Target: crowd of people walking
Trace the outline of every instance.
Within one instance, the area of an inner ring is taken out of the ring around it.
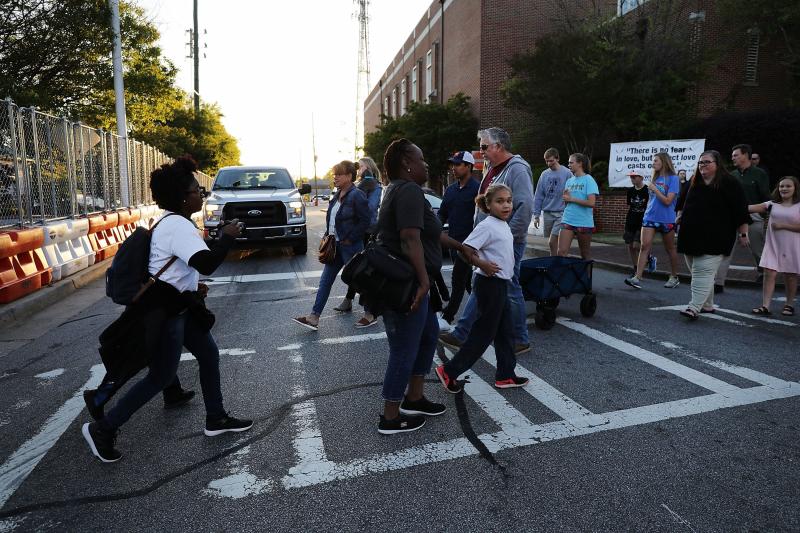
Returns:
[[[425,384],[438,342],[452,349],[453,356],[435,368],[435,374],[447,393],[459,393],[463,385],[458,379],[493,343],[496,357],[495,388],[523,388],[529,381],[515,374],[517,357],[531,349],[520,272],[530,226],[541,227],[551,255],[567,256],[576,238],[580,257],[589,261],[595,225],[594,210],[600,190],[587,155],[571,153],[565,168],[555,147],[544,152],[545,167],[534,190],[530,163],[512,152],[510,135],[499,127],[478,131],[480,151],[487,165],[480,179],[473,178],[475,160],[470,150],[459,151],[449,158],[454,181],[446,190],[437,217],[421,189],[428,179],[428,167],[422,150],[408,139],[394,140],[385,151],[382,174],[373,160],[343,161],[333,167],[336,191],[328,207],[320,256],[324,266],[311,312],[291,320],[315,332],[339,271],[367,246],[380,246],[409,265],[415,282],[409,307],[401,312],[381,303],[380,297],[361,298],[365,313],[354,325],[366,329],[382,316],[390,349],[382,389],[384,405],[377,429],[384,435],[421,429],[427,417],[442,415],[448,408],[425,397]],[[656,234],[660,235],[671,265],[664,288],[678,288],[678,253],[683,254],[691,274],[691,299],[681,314],[694,322],[701,314],[715,312],[714,295],[722,292],[730,258],[737,243],[748,249],[763,275],[763,300],[751,313],[769,316],[778,273],[784,276],[787,297],[780,314],[792,317],[800,272],[800,180],[786,175],[771,192],[768,175],[754,164],[751,146],[740,144],[732,148],[733,172],[728,172],[719,151],[703,151],[692,174],[676,169],[667,152],[653,155],[651,176],[632,170],[624,234],[633,270],[623,283],[638,290],[645,289],[644,278],[657,268],[652,249]],[[175,374],[183,346],[197,358],[206,413],[205,434],[209,436],[249,430],[253,421],[229,416],[223,405],[219,373],[219,354],[203,302],[208,289],[198,279],[213,272],[223,261],[240,229],[235,221],[222,227],[221,238],[209,247],[198,234],[190,215],[202,208],[205,192],[194,177],[195,162],[183,157],[153,172],[150,185],[154,198],[166,213],[150,231],[147,270],[154,283],[141,302],[130,306],[123,315],[153,326],[142,342],[150,355],[147,374],[127,391],[106,414],[104,406],[136,371],[124,376],[107,375],[98,389],[85,392],[84,398],[93,421],[82,426],[82,433],[93,454],[106,463],[122,457],[114,445],[119,428],[153,397],[163,391],[165,407],[183,405],[195,394],[182,388]],[[450,297],[441,277],[444,247],[453,263]],[[335,311],[351,312],[357,294],[352,286]]]

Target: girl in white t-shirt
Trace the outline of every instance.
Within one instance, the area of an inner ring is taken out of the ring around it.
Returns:
[[[504,184],[492,184],[485,193],[476,198],[477,207],[490,215],[478,224],[463,243],[460,250],[470,264],[474,265],[476,273],[472,292],[476,295],[479,314],[464,343],[452,359],[436,368],[436,374],[447,391],[456,394],[463,388],[457,381],[458,376],[473,366],[493,341],[496,352],[496,368],[495,387],[500,388],[522,387],[528,383],[528,379],[516,376],[514,372],[516,364],[513,342],[513,323],[508,295],[509,283],[514,273],[514,259],[513,236],[507,222],[513,210],[511,190]]]

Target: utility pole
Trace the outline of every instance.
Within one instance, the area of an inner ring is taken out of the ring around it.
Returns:
[[[356,104],[356,118],[354,146],[354,159],[359,160],[359,154],[360,142],[363,146],[364,111],[364,104],[363,100],[370,88],[369,46],[368,31],[368,16],[369,0],[355,0],[358,11],[356,16],[359,23],[359,39],[358,62],[357,81]],[[366,91],[363,98],[362,96],[362,90]]]
[[[119,138],[118,155],[118,162],[120,181],[121,203],[125,206],[130,206],[128,175],[127,136],[127,125],[124,92],[123,72],[119,7],[119,0],[108,0],[112,17],[111,23],[114,36],[114,43],[112,55],[114,78],[115,102],[117,125],[117,130]]]
[[[195,119],[199,118],[200,110],[199,75],[199,36],[198,13],[198,0],[193,0],[193,39],[192,41],[193,47],[192,51],[194,60],[194,107]]]
[[[313,111],[311,116],[312,120],[312,149],[313,161],[314,183],[315,195],[319,195],[318,194],[317,163],[317,156],[315,148],[315,135],[314,116]]]

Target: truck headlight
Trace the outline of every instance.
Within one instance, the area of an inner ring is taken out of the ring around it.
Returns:
[[[304,216],[303,211],[303,203],[300,201],[293,201],[288,203],[287,211],[289,219],[301,218]]]
[[[210,222],[218,222],[222,214],[222,207],[224,206],[219,205],[207,204],[205,207],[205,221]]]

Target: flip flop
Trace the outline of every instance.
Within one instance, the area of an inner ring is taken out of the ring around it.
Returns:
[[[767,316],[772,314],[770,310],[767,307],[763,306],[759,306],[761,307],[753,308],[751,311],[752,314],[759,315]]]
[[[686,317],[691,321],[696,321],[699,317],[698,313],[691,308],[687,308],[684,310],[678,312],[683,316]]]
[[[785,305],[783,308],[781,315],[786,316],[794,316],[795,312],[794,307],[789,305]]]
[[[704,313],[708,314],[715,313],[717,309],[713,308],[708,309],[706,308],[701,308],[700,311],[700,313]]]

